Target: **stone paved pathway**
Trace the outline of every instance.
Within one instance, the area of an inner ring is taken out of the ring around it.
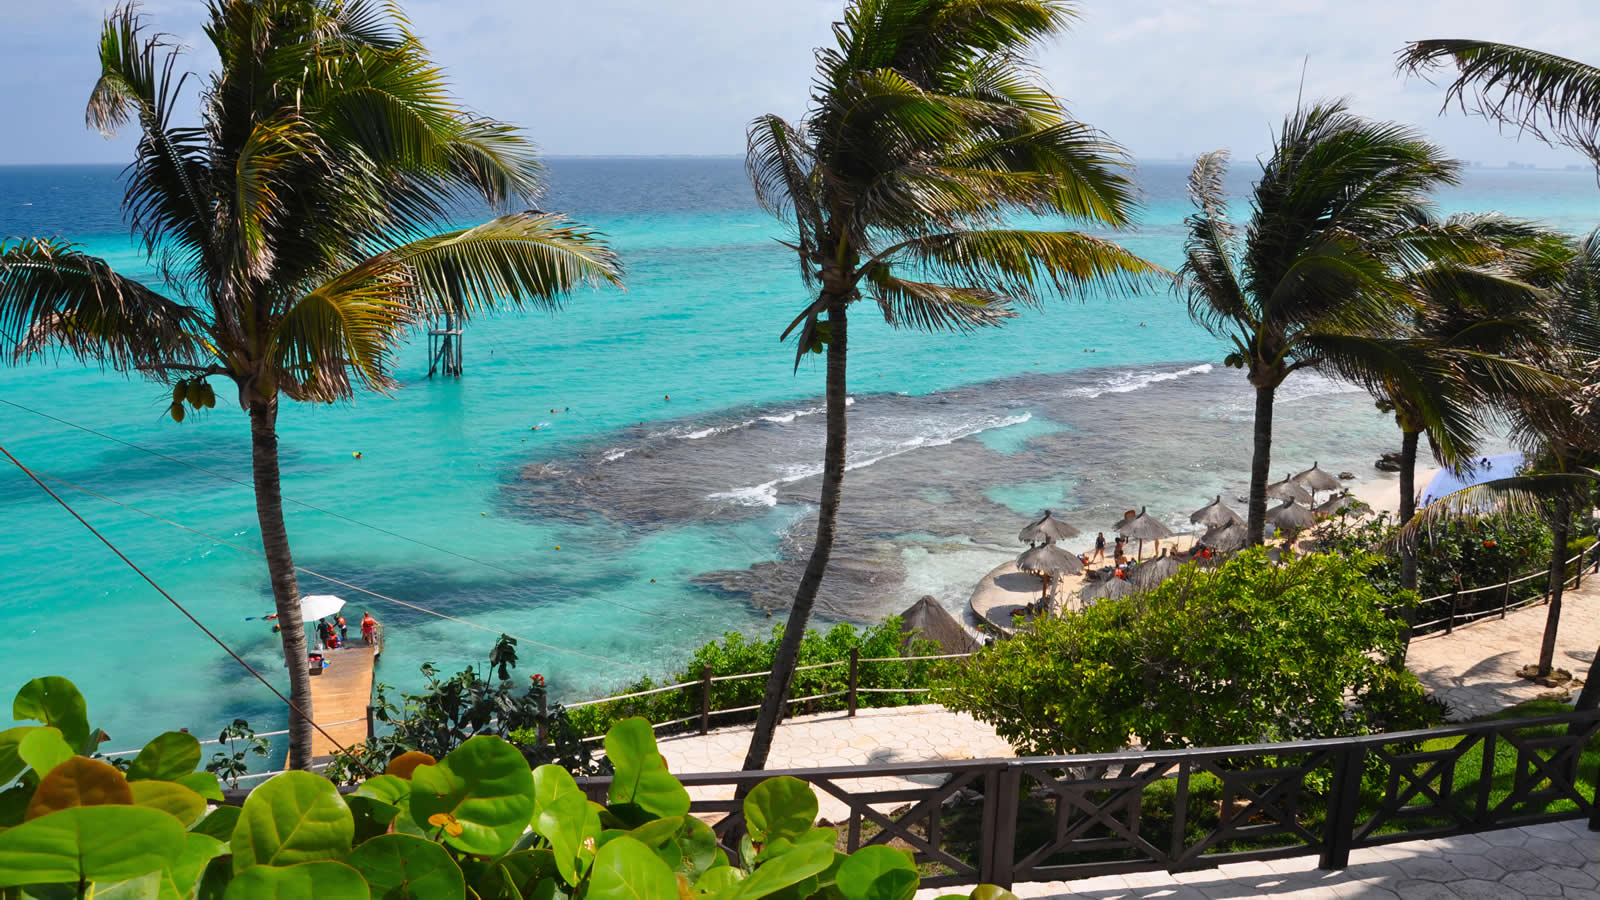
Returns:
[[[1600,899],[1600,834],[1589,832],[1580,820],[1426,841],[1416,841],[1351,852],[1351,865],[1342,871],[1317,871],[1315,856],[1275,861],[1228,864],[1216,869],[1171,874],[1156,872],[1049,883],[1017,884],[1012,891],[1023,900],[1342,900],[1518,900],[1538,898]],[[949,888],[919,890],[916,900],[927,900],[962,890]]]
[[[1449,636],[1439,633],[1413,641],[1407,656],[1408,665],[1430,691],[1442,697],[1450,705],[1452,719],[1466,719],[1495,712],[1552,691],[1516,675],[1523,666],[1537,662],[1548,607],[1540,604],[1509,613],[1504,621],[1494,616],[1457,629]],[[1600,640],[1600,578],[1586,576],[1582,589],[1565,593],[1554,664],[1580,678],[1587,676]]]
[[[853,718],[840,711],[792,718],[779,725],[768,760],[767,769],[806,768],[925,761],[943,759],[979,759],[1015,756],[1012,748],[987,725],[937,705],[861,709]],[[748,725],[715,730],[706,736],[690,735],[660,739],[659,748],[673,773],[738,771],[742,766],[752,730]],[[893,790],[922,785],[898,778],[865,778],[839,782],[843,788],[860,791]],[[820,818],[835,822],[848,815],[845,804],[819,792]],[[733,789],[693,788],[690,794],[703,799],[731,799]]]

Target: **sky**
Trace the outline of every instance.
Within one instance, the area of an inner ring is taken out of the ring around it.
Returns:
[[[1347,97],[1360,114],[1417,125],[1458,158],[1499,166],[1511,161],[1557,167],[1583,162],[1576,154],[1521,139],[1453,109],[1441,118],[1442,86],[1396,75],[1393,55],[1410,39],[1466,36],[1514,43],[1600,63],[1600,18],[1587,0],[1082,0],[1080,20],[1069,35],[1039,51],[1035,62],[1076,117],[1103,130],[1141,159],[1185,159],[1222,147],[1245,159],[1267,151],[1273,130],[1295,103],[1303,68],[1306,98]],[[464,101],[479,112],[523,126],[548,155],[741,155],[746,123],[759,113],[800,114],[811,79],[813,48],[827,41],[844,0],[410,0],[401,5]],[[83,106],[97,73],[95,46],[106,0],[0,0],[6,27],[0,30],[0,120],[12,124],[0,137],[0,164],[127,162],[134,136],[105,138],[83,127]],[[215,62],[203,46],[201,0],[145,0],[154,27],[176,34],[193,49],[186,68],[204,72]]]

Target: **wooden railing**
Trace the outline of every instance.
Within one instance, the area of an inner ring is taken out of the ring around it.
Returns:
[[[1491,616],[1502,618],[1510,611],[1545,602],[1549,597],[1549,566],[1514,578],[1508,571],[1505,582],[1465,589],[1458,587],[1453,591],[1419,601],[1413,617],[1418,619],[1433,616],[1410,626],[1413,638],[1437,632],[1442,625],[1444,634],[1452,633],[1455,628]],[[1576,562],[1576,572],[1563,583],[1575,589],[1582,586],[1585,565],[1600,565],[1600,540],[1565,561],[1564,569],[1571,569]],[[1512,599],[1513,587],[1532,582],[1535,590],[1516,600]],[[1478,595],[1488,595],[1489,603],[1468,601],[1469,607],[1463,610],[1463,600]],[[1584,561],[1586,553],[1593,557],[1591,562]]]
[[[707,819],[727,852],[734,856],[745,821],[734,791],[774,776],[794,776],[848,808],[838,827],[845,850],[893,841],[914,851],[926,887],[1064,880],[1142,871],[1207,869],[1226,863],[1316,854],[1323,869],[1344,868],[1353,849],[1571,819],[1587,819],[1589,829],[1600,832],[1600,763],[1582,756],[1600,732],[1600,711],[1496,721],[1409,732],[1301,742],[1146,752],[679,775],[693,797],[691,812]],[[579,779],[591,798],[604,799],[610,778]]]

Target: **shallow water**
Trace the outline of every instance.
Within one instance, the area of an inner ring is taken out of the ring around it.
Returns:
[[[663,674],[687,649],[725,630],[762,631],[780,618],[809,544],[822,441],[821,366],[809,359],[793,374],[793,351],[776,336],[806,299],[776,225],[754,208],[738,159],[553,160],[547,203],[609,233],[628,264],[628,290],[579,293],[561,315],[509,315],[468,325],[465,378],[428,381],[422,340],[399,355],[399,390],[334,406],[286,408],[281,426],[286,512],[297,563],[323,575],[453,617],[444,620],[303,574],[305,591],[336,593],[385,622],[390,640],[380,679],[414,688],[424,659],[448,669],[483,658],[500,630],[523,638],[521,671],[543,673],[562,697],[590,695],[642,674]],[[1011,553],[1023,517],[1054,506],[1087,537],[1139,504],[1174,525],[1213,495],[1241,493],[1248,461],[1251,397],[1240,373],[1220,367],[1220,348],[1171,296],[1093,296],[1027,312],[1004,328],[970,336],[892,331],[861,308],[852,328],[851,458],[838,547],[818,608],[825,619],[871,621],[930,593],[959,611],[977,578]],[[254,617],[272,608],[261,560],[210,538],[257,548],[245,416],[225,406],[175,425],[165,418],[163,389],[69,364],[0,369],[0,441],[30,467],[204,533],[195,534],[68,488],[62,494],[223,638],[268,674],[283,671],[273,636]],[[84,687],[98,723],[126,747],[172,727],[207,732],[241,714],[260,727],[282,727],[271,697],[13,468],[0,473],[0,680],[9,685],[46,672],[67,675]],[[148,277],[116,216],[116,168],[0,168],[0,234],[59,233]],[[1274,473],[1310,465],[1362,473],[1394,442],[1392,428],[1359,390],[1302,373],[1280,391]],[[1585,173],[1472,171],[1445,206],[1539,216],[1576,233],[1600,221],[1600,193]],[[1184,169],[1153,164],[1140,172],[1149,206],[1129,247],[1169,266],[1179,262]]]

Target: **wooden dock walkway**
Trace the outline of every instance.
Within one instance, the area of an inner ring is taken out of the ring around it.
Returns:
[[[375,666],[382,650],[381,637],[377,644],[367,645],[355,639],[341,649],[321,651],[328,663],[322,674],[311,677],[312,717],[337,742],[347,748],[367,739],[367,709],[371,701]],[[336,751],[333,743],[319,731],[313,731],[311,751],[314,763],[326,761]]]

